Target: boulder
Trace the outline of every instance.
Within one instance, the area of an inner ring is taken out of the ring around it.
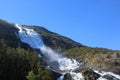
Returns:
[[[64,75],[64,79],[62,80],[72,80],[71,75],[68,73]]]
[[[82,73],[85,79],[86,80],[97,80],[100,76],[100,75],[96,73],[92,70],[90,69],[88,69],[83,72]]]

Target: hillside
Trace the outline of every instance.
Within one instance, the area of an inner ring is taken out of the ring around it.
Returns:
[[[87,67],[91,67],[89,68],[105,71],[110,71],[115,73],[120,74],[120,51],[115,51],[103,48],[97,48],[85,47],[81,47],[79,48],[75,48],[69,49],[64,52],[67,56],[76,58],[77,59],[81,61],[81,60],[84,61],[84,66]]]
[[[81,47],[85,46],[68,38],[60,35],[56,33],[54,33],[50,31],[49,31],[43,27],[39,26],[34,26],[22,25],[22,27],[26,27],[34,29],[36,31],[41,34],[42,37],[44,42],[46,45],[51,47],[55,49],[61,50],[62,48],[62,51],[68,49],[76,47]],[[6,40],[11,40],[11,43],[13,41],[14,42],[13,38],[12,40],[13,37],[17,39],[19,38],[16,38],[15,32],[17,32],[17,30],[14,25],[15,24],[11,24],[6,21],[2,20],[0,20],[0,37],[5,39]],[[10,39],[7,38],[11,37],[10,38]],[[19,41],[20,43],[20,40]]]
[[[43,60],[37,56],[37,51],[33,49],[28,44],[21,42],[21,41],[16,35],[18,31],[18,30],[13,23],[8,23],[7,21],[1,20],[0,21],[0,60],[0,80],[8,80],[6,79],[13,80],[26,80],[26,75],[30,76],[29,73],[30,73],[37,77],[35,78],[38,80],[56,80],[57,77],[61,75],[59,74],[44,68],[45,67],[42,67],[46,65]],[[62,52],[63,54],[64,55],[70,58],[74,58],[75,59],[79,62],[83,62],[84,63],[83,67],[86,68],[90,68],[94,70],[100,70],[109,71],[113,72],[117,74],[120,74],[120,51],[111,50],[103,48],[96,48],[88,47],[80,43],[73,41],[73,40],[55,33],[48,30],[43,27],[39,26],[26,25],[22,25],[20,26],[32,29],[33,29],[40,34],[43,40],[44,44],[59,52],[59,53]],[[43,74],[45,74],[49,77],[44,77],[46,76]],[[88,80],[93,80],[91,79],[85,79]],[[78,71],[80,71],[79,69]],[[9,74],[8,72],[9,70]],[[12,75],[9,75],[10,74]]]
[[[35,26],[21,25],[24,27],[30,28],[35,30],[36,31],[40,34],[41,34],[43,41],[47,46],[51,46],[50,47],[59,51],[63,51],[67,49],[78,47],[82,47],[85,46],[77,42],[73,41],[73,40],[66,37],[60,35],[56,33],[52,32],[48,30],[43,27],[39,26]]]

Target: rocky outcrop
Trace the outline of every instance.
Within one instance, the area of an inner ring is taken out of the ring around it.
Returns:
[[[85,80],[97,80],[100,76],[100,75],[96,73],[92,70],[90,69],[88,69],[84,71],[83,71],[82,75],[83,73]]]

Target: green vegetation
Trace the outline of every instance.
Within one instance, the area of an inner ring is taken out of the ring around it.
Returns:
[[[68,49],[76,47],[81,47],[85,46],[72,40],[66,37],[60,35],[56,33],[51,32],[44,28],[40,26],[31,26],[23,25],[23,27],[28,27],[33,29],[39,33],[40,33],[43,39],[44,43],[48,46],[49,46],[54,49],[60,52],[61,50],[62,52],[65,51],[67,49]]]
[[[17,32],[17,30],[14,25],[15,24],[9,24],[8,22],[1,20],[0,21],[0,80],[32,80],[30,79],[35,80],[33,79],[38,80],[56,80],[58,76],[61,76],[57,73],[55,73],[50,70],[49,70],[44,67],[43,67],[41,63],[43,63],[39,58],[36,51],[32,50],[29,46],[29,45],[26,44],[21,42],[20,39],[18,39],[15,33]]]
[[[60,74],[58,74],[49,70],[42,66],[45,64],[42,59],[41,59],[37,56],[37,52],[31,48],[28,44],[22,43],[17,37],[15,33],[19,30],[17,29],[16,29],[14,25],[2,20],[0,20],[0,80],[56,80]],[[40,26],[29,26],[23,25],[23,27],[28,27],[33,29],[39,33],[40,33],[42,37],[45,44],[46,45],[60,52],[64,52],[64,55],[77,59],[77,61],[83,61],[84,63],[84,69],[77,70],[76,72],[82,72],[86,70],[88,71],[88,68],[85,67],[90,67],[94,69],[98,69],[107,71],[111,71],[115,73],[120,74],[120,51],[115,51],[103,48],[93,48],[85,46],[70,39],[55,33],[51,32],[44,28]],[[90,78],[91,80],[95,78],[96,76],[91,72],[93,71],[89,70],[89,74],[86,74],[85,72],[86,80]],[[66,75],[66,80],[68,80],[70,79],[69,74]]]
[[[85,47],[81,47],[79,48],[75,48],[69,49],[64,52],[65,55],[73,58],[73,57],[77,59],[78,61],[81,60],[79,61],[84,61],[85,65],[85,67],[90,67],[94,69],[99,69],[107,71],[107,70],[110,71],[114,72],[118,74],[120,74],[120,51],[116,51],[110,50],[103,48],[95,48]]]
[[[34,71],[31,71],[27,73],[29,74],[25,77],[29,80],[36,80],[36,77],[34,73],[32,72]]]
[[[26,77],[29,80],[56,80],[56,78],[57,74],[57,73],[52,72],[52,71],[45,69],[47,68],[42,67],[42,65],[40,63],[40,59],[38,57],[36,52],[34,51],[27,50],[19,48],[13,48],[8,46],[3,39],[0,39],[0,45],[1,43],[0,48],[0,80],[26,80]],[[55,76],[54,74],[55,74],[56,74]]]

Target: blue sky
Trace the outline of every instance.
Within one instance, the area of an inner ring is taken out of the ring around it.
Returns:
[[[0,18],[8,21],[20,24],[39,25],[43,26],[48,29],[52,31],[68,37],[76,41],[88,46],[95,47],[102,47],[111,49],[116,50],[120,50],[120,0],[1,0],[0,3]]]

